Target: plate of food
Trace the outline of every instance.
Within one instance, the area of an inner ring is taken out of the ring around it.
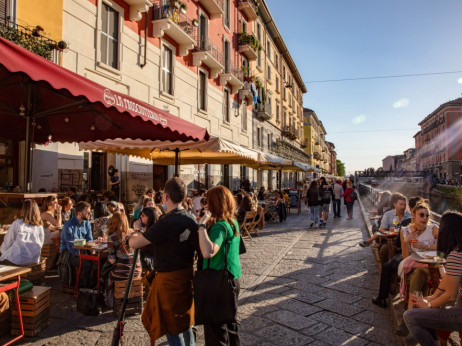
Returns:
[[[435,250],[431,250],[433,251],[416,251],[416,254],[419,256],[423,258],[432,258],[432,259],[437,256],[437,251]]]

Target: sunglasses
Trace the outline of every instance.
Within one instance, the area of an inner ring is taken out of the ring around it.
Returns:
[[[425,213],[419,213],[418,215],[422,218],[428,218],[429,216],[429,214]]]

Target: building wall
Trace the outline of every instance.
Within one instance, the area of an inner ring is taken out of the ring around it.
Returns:
[[[42,0],[38,1],[24,0],[17,0],[17,23],[24,26],[32,26],[30,27],[40,26],[45,30],[41,33],[56,41],[60,41],[62,37],[63,11],[63,2],[55,0]]]

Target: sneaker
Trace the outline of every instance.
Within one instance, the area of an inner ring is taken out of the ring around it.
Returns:
[[[314,223],[312,222],[311,222],[309,227],[312,228],[313,228]]]
[[[363,241],[359,243],[359,246],[363,247],[367,247],[371,244],[366,241]]]
[[[319,226],[321,227],[325,227],[326,226],[326,222],[325,221],[321,221]]]

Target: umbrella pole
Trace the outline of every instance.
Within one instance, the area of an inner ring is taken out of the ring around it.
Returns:
[[[174,150],[175,154],[175,171],[174,175],[175,177],[179,177],[179,149],[177,148]]]
[[[24,191],[27,192],[31,192],[30,179],[30,168],[31,164],[30,159],[31,159],[30,146],[30,134],[31,126],[30,117],[26,115],[26,126],[25,147],[24,164],[25,168],[24,173]]]

